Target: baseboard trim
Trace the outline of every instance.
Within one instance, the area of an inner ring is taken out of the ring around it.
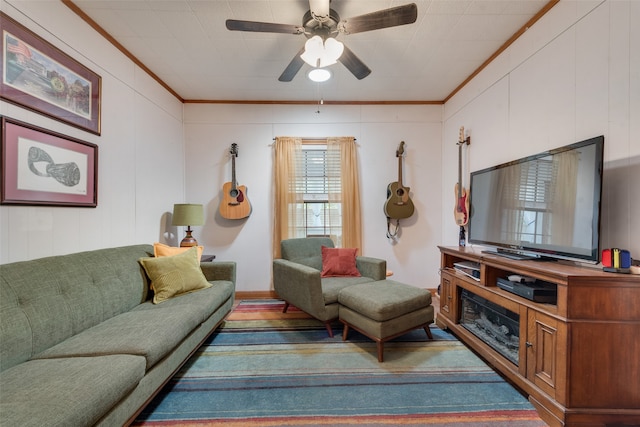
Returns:
[[[269,291],[236,291],[235,296],[236,300],[259,299],[277,299],[279,298],[277,294],[273,289]]]

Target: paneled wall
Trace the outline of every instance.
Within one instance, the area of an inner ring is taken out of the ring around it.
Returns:
[[[353,136],[357,138],[363,218],[363,255],[386,259],[395,279],[421,287],[436,288],[438,281],[439,256],[436,246],[440,242],[441,208],[441,106],[321,106],[319,114],[315,106],[241,105],[216,105],[186,104],[185,109],[186,197],[189,202],[206,204],[206,224],[195,231],[199,242],[220,259],[238,261],[238,291],[267,291],[271,285],[273,198],[273,137],[280,136],[320,137],[335,136]],[[404,184],[409,187],[417,211],[412,217],[402,221],[399,239],[395,242],[386,238],[387,225],[383,210],[388,183],[398,180],[398,163],[395,153],[400,141],[405,141],[407,156],[404,161]],[[218,214],[222,185],[231,179],[231,163],[228,153],[232,143],[238,143],[239,154],[236,160],[237,183],[247,186],[247,195],[253,207],[252,215],[246,220],[226,220]]]
[[[1,10],[102,77],[102,135],[98,136],[0,100],[0,114],[83,140],[97,144],[99,148],[98,183],[98,208],[0,206],[0,263],[4,263],[98,248],[153,242],[162,238],[162,231],[166,229],[162,223],[165,212],[171,212],[174,203],[183,201],[184,189],[182,115],[182,103],[160,86],[59,1],[1,1]]]
[[[464,158],[464,176],[478,169],[598,135],[605,134],[605,178],[602,225],[603,245],[629,248],[636,257],[640,257],[640,233],[637,218],[640,207],[640,139],[640,55],[640,1],[562,1],[443,106],[341,106],[213,105],[191,104],[183,105],[58,1],[0,0],[2,10],[102,76],[102,136],[96,136],[0,100],[0,114],[98,144],[100,152],[98,208],[75,208],[0,206],[0,263],[104,247],[160,241],[176,244],[184,233],[167,223],[174,202],[203,203],[206,207],[206,224],[193,232],[209,253],[238,262],[238,291],[270,290],[271,277],[272,183],[272,141],[276,135],[315,137],[352,135],[357,138],[364,223],[363,254],[387,259],[394,279],[430,289],[438,285],[438,244],[457,245],[459,231],[453,220],[454,186],[457,179],[457,142],[459,126],[465,126],[473,140]],[[403,222],[397,243],[386,238],[386,220],[382,210],[388,184],[398,179],[395,150],[402,139],[407,143],[404,180],[411,190],[417,214]],[[237,180],[247,186],[254,213],[245,221],[223,220],[217,213],[223,183],[230,180],[229,146],[238,143]]]
[[[640,186],[640,54],[640,30],[637,23],[640,19],[640,1],[586,1],[562,1],[556,6],[445,105],[443,149],[443,164],[453,164],[457,158],[456,142],[460,126],[465,126],[472,138],[464,164],[466,177],[472,171],[600,135],[605,135],[604,177],[601,230],[603,247],[629,248],[636,258],[640,258]],[[454,169],[443,168],[443,242],[449,245],[457,243],[457,230],[448,217],[449,196],[448,189],[453,187],[457,179]]]

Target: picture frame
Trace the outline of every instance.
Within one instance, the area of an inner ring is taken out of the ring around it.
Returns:
[[[0,33],[2,37],[2,55],[0,63],[0,98],[12,103],[98,135],[101,133],[101,77],[62,51],[0,11]]]
[[[70,137],[3,116],[0,119],[2,147],[0,162],[2,169],[0,191],[0,204],[56,206],[97,207],[98,145]]]

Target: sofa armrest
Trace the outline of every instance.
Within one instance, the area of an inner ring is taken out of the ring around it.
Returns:
[[[214,262],[204,262],[200,263],[201,268],[205,276],[208,281],[224,280],[233,282],[235,286],[236,280],[236,263],[234,262],[212,261]]]
[[[370,257],[358,256],[356,259],[356,266],[362,276],[369,277],[375,280],[386,280],[386,260],[375,258]]]
[[[322,318],[324,314],[324,301],[319,270],[305,265],[282,259],[275,259],[273,262],[273,279],[274,289],[279,297],[317,318]]]

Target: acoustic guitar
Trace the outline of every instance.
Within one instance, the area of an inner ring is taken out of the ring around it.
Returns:
[[[236,143],[232,143],[230,151],[232,162],[232,177],[230,182],[226,182],[223,186],[222,193],[223,197],[220,204],[219,209],[220,214],[223,218],[230,219],[242,219],[248,217],[251,213],[252,209],[249,201],[246,195],[246,187],[242,185],[237,185],[236,177],[235,160],[238,155],[238,148]]]
[[[459,133],[458,150],[458,181],[455,186],[455,190],[456,202],[454,210],[454,217],[457,225],[462,227],[468,223],[469,204],[468,191],[463,187],[462,180],[462,146],[470,144],[470,138],[464,138],[464,127],[462,126]]]
[[[403,219],[412,216],[414,212],[414,205],[409,195],[410,188],[403,185],[402,180],[403,173],[402,170],[402,160],[404,156],[404,141],[401,141],[397,150],[396,155],[398,159],[398,181],[390,183],[387,188],[387,200],[384,207],[384,211],[387,218],[398,219]]]

